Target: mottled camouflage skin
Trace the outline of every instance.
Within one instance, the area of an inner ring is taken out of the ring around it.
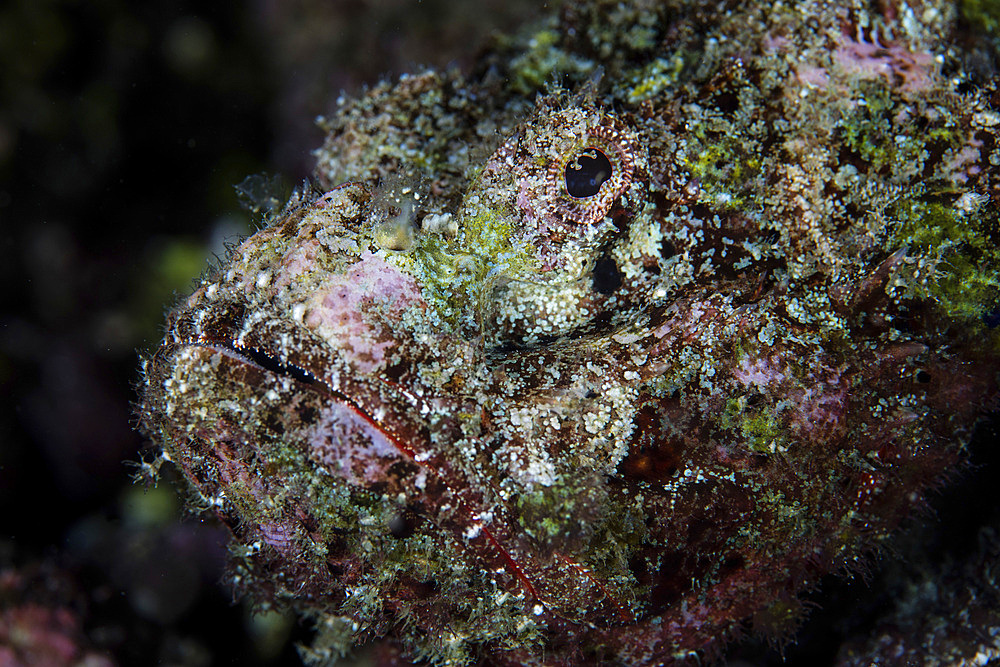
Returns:
[[[472,74],[424,72],[340,102],[318,156],[315,183],[245,242],[172,313],[165,342],[147,362],[142,426],[190,481],[194,505],[219,516],[233,531],[234,583],[262,605],[290,607],[314,620],[319,634],[304,656],[317,663],[368,642],[388,642],[383,658],[454,664],[653,664],[711,656],[747,624],[779,635],[799,617],[797,594],[828,572],[853,565],[924,504],[925,493],[962,462],[962,447],[978,417],[996,401],[1000,338],[989,320],[998,302],[996,100],[992,84],[963,71],[962,53],[950,44],[955,10],[940,4],[891,2],[879,10],[812,1],[788,9],[707,7],[701,3],[571,3],[525,39],[500,43]],[[571,196],[566,181],[597,150],[610,167],[583,196]],[[559,79],[565,87],[535,98],[536,86]]]

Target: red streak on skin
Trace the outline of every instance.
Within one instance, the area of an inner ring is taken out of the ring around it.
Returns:
[[[607,586],[598,579],[592,576],[590,570],[571,559],[557,552],[556,556],[563,564],[574,571],[579,577],[587,579],[603,593],[605,598],[614,608],[619,620],[623,623],[631,623],[636,620],[634,614],[618,603],[610,593]]]
[[[417,461],[415,457],[417,453],[412,447],[407,446],[397,434],[385,428],[362,408],[341,392],[332,388],[328,388],[333,398],[340,400],[360,417],[385,436],[396,448],[422,467],[442,478],[441,471],[427,463],[431,460],[424,462]],[[473,519],[468,527],[478,527],[480,532],[499,553],[501,558],[514,573],[532,599],[538,599],[538,595],[523,569],[492,531],[482,523]],[[391,387],[408,398],[412,402],[424,407],[422,400],[399,385],[383,378],[378,378],[381,383]],[[462,503],[464,513],[471,518],[475,511],[466,506]],[[458,493],[445,481],[446,485],[459,497]]]
[[[394,431],[387,428],[370,414],[360,403],[307,369],[305,372],[315,378],[321,389],[329,398],[342,404],[380,433],[399,451],[418,465],[440,478],[459,500],[461,495],[444,478],[440,470],[427,464],[431,459],[422,462],[416,459],[418,451],[405,444],[403,439]],[[484,524],[471,518],[475,513],[466,503],[460,501],[462,510],[471,520],[465,528],[478,527],[480,534],[485,536],[489,543],[499,554],[500,558],[515,575],[531,598],[535,600],[539,599],[535,589],[523,569],[492,532]],[[207,348],[240,362],[247,364],[265,372],[273,372],[241,353],[236,345],[222,343],[208,339],[183,342],[185,345]],[[382,378],[377,378],[381,383],[402,395],[416,407],[427,408],[420,398],[396,383]],[[583,573],[587,571],[576,565]]]
[[[543,576],[552,569],[543,563],[533,563],[530,552],[522,565],[503,544],[509,540],[517,543],[517,533],[510,518],[499,517],[498,531],[490,529],[476,518],[481,499],[478,493],[467,491],[473,487],[443,459],[432,452],[412,446],[426,439],[408,415],[414,411],[418,414],[429,414],[433,411],[422,398],[405,387],[386,378],[376,377],[375,381],[393,396],[386,396],[366,382],[348,379],[333,383],[307,368],[297,365],[284,363],[262,349],[241,347],[225,335],[203,336],[180,344],[209,349],[265,373],[275,373],[302,383],[346,407],[384,437],[404,456],[432,474],[451,492],[460,512],[466,518],[449,528],[459,542],[463,542],[481,560],[499,565],[498,572],[508,570],[514,575],[529,598],[547,606],[530,579],[532,571]],[[633,615],[616,601],[605,584],[593,576],[587,568],[561,554],[554,554],[562,571],[587,589],[598,588],[621,622],[635,621]],[[402,402],[406,409],[388,410],[385,420],[376,419],[369,404],[373,398],[387,405]],[[493,507],[491,512],[504,515],[503,507]]]
[[[356,414],[388,439],[397,449],[416,463],[441,478],[441,470],[427,464],[430,460],[423,462],[419,461],[415,458],[417,454],[415,449],[406,445],[396,433],[386,428],[346,395],[323,382],[324,386],[328,389],[331,398],[338,400],[349,408]],[[475,511],[471,509],[463,501],[462,506],[463,511],[470,519],[469,528],[478,527],[480,534],[485,536],[489,542],[499,553],[501,558],[514,573],[532,599],[538,599],[537,593],[524,571],[510,553],[484,524],[471,518]],[[419,398],[386,380],[380,379],[382,383],[393,387],[405,395],[412,401],[419,402]],[[445,480],[445,485],[455,493],[456,498],[461,497]]]
[[[532,598],[538,600],[538,596],[530,581],[519,565],[485,525],[480,524],[481,531],[493,545],[497,548],[509,567],[513,570],[515,574]]]

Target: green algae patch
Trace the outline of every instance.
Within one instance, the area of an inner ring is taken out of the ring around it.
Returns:
[[[744,437],[748,447],[754,452],[764,454],[771,453],[784,447],[788,441],[787,433],[775,415],[768,408],[758,409],[749,408],[746,395],[728,399],[719,420],[720,424],[723,428],[741,433]]]
[[[582,59],[560,48],[562,36],[555,30],[546,28],[537,31],[528,39],[527,48],[523,53],[513,59],[510,66],[511,76],[511,88],[517,92],[526,95],[545,89],[552,81],[569,74],[577,74],[589,72],[595,66],[592,61]]]
[[[893,117],[897,110],[897,102],[890,87],[878,82],[865,82],[857,92],[856,104],[850,112],[846,113],[840,124],[843,139],[847,146],[876,172],[887,170],[892,165],[923,165],[927,157],[925,143],[939,142],[943,139],[953,142],[956,138],[942,128],[935,128],[922,136],[911,136],[897,128]]]
[[[899,247],[910,247],[910,256],[919,255],[929,259],[933,269],[917,283],[936,306],[951,318],[969,321],[978,321],[1000,302],[1000,217],[995,209],[989,208],[970,213],[960,211],[950,204],[936,199],[910,199],[900,202],[895,213],[901,223],[892,241]]]
[[[637,103],[652,99],[668,88],[675,85],[686,66],[685,54],[678,52],[668,59],[658,57],[643,67],[626,74],[626,79],[629,83],[625,96],[630,103]]]
[[[512,216],[505,212],[483,207],[473,207],[472,212],[462,216],[457,236],[451,237],[435,233],[423,235],[417,239],[411,256],[423,287],[424,298],[435,308],[443,320],[454,326],[475,326],[476,310],[483,291],[493,284],[491,277],[505,276],[518,277],[530,274],[537,266],[534,248],[529,244],[516,244],[513,239],[515,229]]]
[[[693,128],[688,140],[694,142],[684,162],[693,177],[698,181],[704,197],[725,209],[743,209],[754,202],[754,181],[761,174],[762,160],[754,150],[755,146],[746,138],[712,129],[701,124]]]
[[[582,519],[591,514],[592,509],[600,506],[604,499],[589,497],[588,491],[596,491],[583,485],[560,481],[550,486],[539,486],[532,492],[521,495],[517,500],[517,506],[520,524],[530,536],[541,543],[551,545],[562,545],[567,542],[578,540],[582,537],[589,538],[593,527],[592,522]]]
[[[893,125],[890,115],[894,105],[890,90],[886,86],[868,83],[863,88],[852,111],[846,114],[841,123],[842,136],[845,143],[877,172],[892,162],[893,152]]]
[[[629,571],[628,560],[634,552],[647,537],[648,532],[643,517],[631,506],[593,486],[589,477],[570,479],[563,477],[550,486],[538,486],[531,492],[519,496],[516,504],[519,524],[527,534],[547,549],[562,553],[581,553],[586,555],[585,563],[601,576],[631,590],[637,584]]]
[[[975,29],[979,29],[995,37],[1000,33],[1000,0],[962,0],[959,4],[960,13],[967,23]]]

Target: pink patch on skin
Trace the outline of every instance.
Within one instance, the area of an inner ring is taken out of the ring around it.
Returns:
[[[332,474],[359,486],[385,479],[390,466],[403,456],[384,434],[358,415],[348,406],[335,402],[325,409],[307,435],[307,440],[315,458]]]
[[[388,325],[392,321],[400,319],[407,309],[425,306],[414,279],[372,253],[365,251],[360,261],[354,264],[344,273],[331,277],[310,301],[305,324],[327,339],[356,370],[363,373],[372,373],[384,367],[386,362],[386,352],[397,343]]]
[[[855,40],[843,35],[838,41],[838,45],[832,53],[833,72],[844,76],[869,80],[882,78],[908,92],[919,92],[929,90],[932,86],[938,67],[933,55],[925,52],[911,52],[898,45],[883,46],[879,44]],[[831,73],[822,66],[804,63],[796,68],[796,79],[803,85],[820,89],[826,89],[831,83]]]
[[[932,78],[937,69],[934,58],[930,53],[911,52],[897,45],[887,46],[872,43],[843,39],[832,55],[837,67],[846,74],[865,79],[885,78],[893,84],[897,76],[902,79],[902,89],[914,92],[930,89],[932,82]]]
[[[531,226],[538,223],[538,214],[535,207],[535,201],[536,197],[524,181],[520,182],[516,199],[516,205],[521,211],[524,217],[523,221],[526,227]]]
[[[798,382],[794,382],[783,390],[794,408],[789,414],[794,429],[800,433],[810,433],[809,438],[816,438],[815,432],[832,434],[840,424],[845,411],[847,392],[843,385],[840,372],[827,369],[827,374],[815,376],[810,386],[803,386]],[[734,378],[744,386],[771,392],[792,378],[791,374],[773,358],[754,358],[744,357],[734,371]]]
[[[278,522],[266,522],[259,525],[260,534],[262,541],[281,552],[285,553],[291,551],[294,546],[294,542],[295,534],[293,529],[288,525]]]
[[[845,406],[847,395],[846,390],[838,385],[836,381],[822,383],[823,386],[818,390],[812,387],[800,392],[793,392],[791,397],[797,409],[793,414],[793,418],[796,429],[801,433],[812,433],[812,438],[816,437],[816,431],[830,435],[839,426],[846,411]]]
[[[734,370],[733,374],[736,380],[747,387],[753,386],[759,389],[765,390],[784,381],[787,377],[781,370],[774,366],[770,360],[762,358],[754,358],[744,357]]]
[[[788,38],[781,36],[766,35],[763,41],[764,48],[769,51],[784,51],[791,43]]]
[[[803,67],[797,71],[796,76],[800,83],[804,85],[816,88],[825,88],[829,82],[829,74],[823,69],[819,67],[808,67]]]
[[[539,269],[542,273],[551,271],[559,265],[559,254],[548,240],[555,232],[566,232],[571,229],[572,225],[558,220],[551,215],[544,214],[536,208],[537,196],[524,180],[519,185],[516,203],[523,216],[521,224],[522,230],[518,237],[536,246],[539,256],[540,264]]]
[[[276,277],[276,285],[284,287],[292,284],[299,275],[315,270],[317,254],[321,251],[321,243],[314,238],[296,245],[290,253],[283,258],[281,269]]]
[[[258,475],[250,474],[240,458],[228,444],[235,438],[247,439],[247,436],[241,434],[237,435],[230,434],[228,427],[219,420],[216,429],[200,432],[199,437],[209,442],[214,441],[221,444],[213,449],[213,454],[218,459],[217,467],[219,474],[219,478],[225,487],[233,486],[238,484],[250,494],[256,502],[266,503],[270,496],[265,479]]]
[[[969,177],[978,174],[980,170],[978,164],[981,159],[981,154],[980,147],[983,145],[981,141],[973,139],[965,146],[956,152],[947,162],[948,167],[954,175],[955,180],[960,183],[965,183]]]

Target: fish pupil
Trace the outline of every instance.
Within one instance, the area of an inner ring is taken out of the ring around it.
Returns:
[[[568,164],[565,171],[566,189],[570,196],[576,198],[585,198],[595,196],[599,191],[601,186],[611,177],[613,169],[609,159],[604,153],[595,148],[588,148],[583,151],[572,161]]]

